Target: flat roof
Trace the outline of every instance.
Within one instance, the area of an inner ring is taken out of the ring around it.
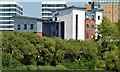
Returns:
[[[32,19],[36,19],[42,21],[49,21],[47,19],[34,17],[24,16],[13,16],[13,18],[23,18]]]
[[[69,9],[73,8],[82,9],[87,9],[87,7],[83,7],[75,6],[69,6],[71,7],[67,7],[59,10],[53,11],[51,12],[55,13],[53,12],[57,12]]]
[[[99,8],[96,8],[92,9],[87,11],[104,11],[104,9]]]

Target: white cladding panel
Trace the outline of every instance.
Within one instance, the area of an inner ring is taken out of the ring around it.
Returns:
[[[85,32],[85,10],[73,10],[73,39],[76,39],[76,13],[78,16],[78,35],[77,33],[78,37],[78,40],[84,40]]]
[[[96,11],[96,24],[99,25],[102,23],[102,11]],[[100,16],[100,20],[98,20],[98,16]]]
[[[64,28],[65,26],[64,31],[64,37],[65,39],[69,39],[73,38],[73,31],[72,33],[73,30],[72,25],[73,21],[73,17],[71,16],[73,16],[72,11],[72,9],[68,9],[70,10],[64,10],[59,12],[58,21],[64,21]]]
[[[78,37],[79,40],[84,40],[85,30],[84,26],[85,22],[85,10],[79,9],[67,9],[69,10],[64,10],[59,12],[58,21],[64,21],[65,25],[65,26],[64,30],[65,28],[64,34],[64,38],[67,39],[72,39],[70,38],[75,39],[76,39],[76,13],[78,16],[78,35],[77,33]]]

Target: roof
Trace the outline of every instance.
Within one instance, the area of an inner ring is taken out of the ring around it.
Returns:
[[[57,12],[69,9],[73,8],[82,9],[87,9],[87,7],[83,7],[75,6],[69,6],[71,7],[67,7],[59,10],[53,11],[51,12],[55,13],[53,12]]]
[[[47,19],[34,17],[22,16],[13,16],[13,18],[21,18],[32,19],[36,19],[40,21],[49,21]]]
[[[99,8],[96,8],[92,9],[87,11],[104,11],[104,9]]]

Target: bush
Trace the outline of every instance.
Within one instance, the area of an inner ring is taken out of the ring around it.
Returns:
[[[55,70],[55,67],[51,66],[43,66],[42,65],[41,70]],[[40,67],[39,66],[39,68],[40,68]]]
[[[37,70],[37,67],[34,65],[28,65],[28,70]]]
[[[37,64],[35,60],[34,59],[30,59],[29,61],[30,65],[36,65]]]
[[[21,67],[23,65],[20,63],[21,62],[15,59],[12,59],[10,63],[10,68],[13,69],[17,67]]]
[[[63,67],[65,66],[60,65],[56,65],[56,70],[67,70],[67,68]]]
[[[3,68],[11,66],[10,65],[10,58],[11,60],[10,56],[11,57],[9,53],[2,52],[2,64],[4,67]]]

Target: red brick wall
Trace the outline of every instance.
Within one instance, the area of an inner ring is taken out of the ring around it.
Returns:
[[[92,33],[94,36],[95,32],[95,20],[87,20],[86,18],[85,23],[85,37],[84,35],[85,39],[86,40],[91,40],[92,38],[91,37]],[[89,37],[88,38],[88,39],[86,37],[87,33]],[[88,30],[87,28],[87,23],[89,26]],[[94,29],[92,29],[92,25],[94,25]]]
[[[42,38],[42,32],[37,32],[37,35],[40,35]]]

